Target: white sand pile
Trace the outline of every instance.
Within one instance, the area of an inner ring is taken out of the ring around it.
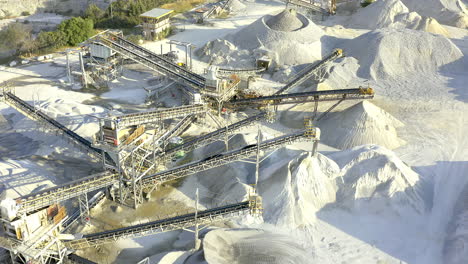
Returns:
[[[44,102],[39,105],[40,109],[46,114],[79,135],[89,140],[92,140],[94,136],[99,130],[98,120],[92,116],[100,117],[104,116],[107,112],[104,108],[97,106],[80,104],[76,102],[62,99],[51,99]]]
[[[443,24],[445,24],[461,28],[468,28],[468,11],[464,3],[460,0],[427,0],[423,1],[417,0],[402,0],[407,7],[411,10],[417,12],[423,16],[432,17],[436,19]]]
[[[228,8],[230,12],[237,12],[245,9],[246,7],[247,6],[238,0],[232,0],[230,3]]]
[[[296,240],[283,234],[272,233],[264,230],[246,229],[241,230],[225,229],[219,229],[208,232],[203,241],[203,247],[205,260],[209,263],[224,264],[258,263],[281,264],[299,264],[312,263],[313,257],[313,250],[302,245]]]
[[[259,19],[253,23],[233,34],[227,35],[223,41],[217,40],[208,43],[197,51],[197,55],[201,57],[204,61],[214,61],[218,64],[228,63],[230,61],[236,61],[233,58],[244,55],[248,62],[253,63],[255,59],[266,55],[277,65],[294,65],[314,62],[322,58],[322,44],[320,40],[325,33],[310,20],[300,14],[296,14],[288,10],[285,10],[275,16],[267,15]],[[210,51],[213,47],[217,51]]]
[[[396,156],[394,152],[379,146],[373,145],[365,145],[331,155],[331,158],[337,162],[342,168],[340,175],[341,179],[337,178],[339,189],[337,193],[337,202],[352,208],[364,208],[371,211],[380,211],[389,206],[396,211],[400,211],[404,208],[411,208],[420,213],[424,212],[425,208],[424,202],[421,197],[422,191],[422,184],[420,180],[419,175],[415,172]]]
[[[355,105],[340,112],[335,112],[331,114],[326,118],[320,121],[318,125],[322,132],[321,140],[326,144],[341,149],[346,149],[365,144],[378,144],[390,149],[396,148],[406,143],[397,136],[396,128],[403,126],[401,122],[382,109],[367,101],[363,101]]]
[[[323,80],[317,86],[317,90],[331,90],[338,89],[342,87],[360,87],[365,80],[358,77],[356,73],[358,72],[359,67],[359,63],[355,58],[349,57],[345,57],[339,62],[334,61],[326,64],[324,69],[326,73]]]
[[[310,157],[308,153],[304,153],[296,152],[295,157],[291,159],[285,158],[282,166],[276,166],[270,169],[267,164],[262,164],[261,180],[259,184],[259,191],[263,199],[264,212],[263,217],[266,222],[290,228],[304,227],[313,224],[315,213],[327,204],[335,201],[336,187],[333,179],[338,172],[338,166],[332,161],[320,154],[316,157]],[[269,163],[274,163],[281,159],[280,154],[269,159]]]
[[[439,24],[434,18],[426,17],[421,17],[417,12],[412,12],[399,0],[381,0],[361,9],[352,16],[349,22],[349,26],[351,27],[367,29],[374,29],[390,27],[393,28],[406,28],[425,31],[449,37],[449,34],[446,29]]]
[[[399,0],[379,0],[364,8],[359,9],[352,17],[350,21],[350,26],[359,28],[372,29],[387,27],[394,23],[402,14],[409,13],[408,8]]]
[[[0,161],[0,184],[2,187],[2,198],[6,198],[6,197],[14,199],[27,194],[54,186],[55,184],[53,183],[54,177],[48,170],[40,165],[28,160],[8,160],[4,161]]]
[[[372,78],[376,80],[390,78],[401,78],[407,76],[414,75],[433,74],[438,71],[443,70],[455,72],[463,71],[463,66],[460,60],[463,56],[462,52],[448,39],[442,36],[430,34],[426,32],[403,29],[380,29],[365,34],[355,39],[349,40],[345,43],[347,56],[356,58],[361,66],[358,75],[363,78]]]

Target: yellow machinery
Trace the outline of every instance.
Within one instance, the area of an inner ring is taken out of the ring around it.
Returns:
[[[359,87],[360,91],[361,94],[368,95],[374,95],[374,90],[372,88],[368,87],[367,88],[363,87]]]

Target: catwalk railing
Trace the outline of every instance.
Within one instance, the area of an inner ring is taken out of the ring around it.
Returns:
[[[66,127],[33,106],[29,104],[10,92],[4,92],[4,100],[11,106],[24,114],[31,119],[36,120],[49,126],[58,131],[62,135],[68,139],[80,148],[85,150],[89,154],[94,157],[101,158],[102,156],[102,151],[99,149],[93,147],[91,142],[85,139]],[[113,162],[112,161],[109,156],[105,154],[106,158],[109,162]]]
[[[189,175],[237,161],[250,157],[257,152],[257,144],[252,144],[240,149],[218,154],[198,161],[193,162],[168,170],[151,175],[149,175],[142,177],[141,182],[143,186],[154,186],[164,182],[173,180],[185,177]],[[279,147],[284,145],[303,140],[307,140],[304,136],[304,131],[294,133],[282,136],[266,141],[262,142],[259,147],[260,150],[266,150]]]
[[[18,211],[20,214],[30,212],[57,203],[100,189],[118,183],[119,179],[118,175],[108,171],[102,173],[96,174],[71,182],[26,195],[16,199],[18,207]]]
[[[343,51],[340,49],[336,49],[329,55],[322,60],[306,67],[293,77],[293,79],[289,81],[288,82],[287,84],[276,92],[275,95],[284,93],[285,92],[301,84],[308,79],[313,75],[320,69],[325,65],[330,62],[343,56]]]
[[[140,64],[165,75],[175,81],[192,87],[198,89],[204,88],[205,84],[205,78],[182,67],[174,63],[167,58],[156,54],[117,35],[107,32],[94,36],[91,40],[105,46],[126,57]]]
[[[263,119],[266,117],[266,113],[260,113],[260,114],[244,119],[240,121],[219,129],[215,131],[209,133],[198,137],[186,142],[183,144],[172,148],[165,151],[159,156],[158,160],[167,160],[171,159],[176,156],[177,153],[181,151],[189,151],[201,146],[206,145],[225,138],[227,134],[232,133],[255,122]]]
[[[247,105],[267,105],[292,104],[309,102],[326,101],[351,100],[371,99],[374,97],[374,93],[372,89],[368,88],[355,88],[351,89],[329,90],[296,93],[284,94],[277,94],[269,96],[261,96],[253,98],[249,98],[236,100],[232,100],[224,105],[234,107],[239,107]]]
[[[207,106],[202,104],[198,104],[194,105],[187,105],[165,109],[128,114],[115,117],[116,120],[119,127],[124,127],[135,126],[143,124],[156,122],[168,119],[204,113],[207,111]]]
[[[191,213],[141,224],[92,234],[83,235],[83,238],[64,242],[65,246],[71,249],[81,249],[95,246],[116,241],[117,240],[125,238],[135,238],[180,229],[189,228],[198,224],[205,225],[228,218],[248,213],[250,210],[250,202],[248,201],[233,204],[206,210],[195,213]]]

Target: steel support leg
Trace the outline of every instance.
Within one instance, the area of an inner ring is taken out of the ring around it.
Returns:
[[[345,100],[346,96],[347,95],[343,95],[343,98],[341,99],[331,107],[323,113],[317,118],[317,122],[318,121],[324,117],[332,110],[337,106],[343,101]]]
[[[89,211],[89,204],[88,200],[87,193],[84,194],[79,196],[78,198],[79,200],[80,216],[82,223],[85,223],[89,221],[90,212]]]

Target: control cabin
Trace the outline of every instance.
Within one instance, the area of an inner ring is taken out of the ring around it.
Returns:
[[[165,9],[159,8],[155,8],[140,15],[143,20],[143,32],[145,39],[149,40],[153,40],[157,38],[159,34],[170,27],[170,18],[174,10]]]

